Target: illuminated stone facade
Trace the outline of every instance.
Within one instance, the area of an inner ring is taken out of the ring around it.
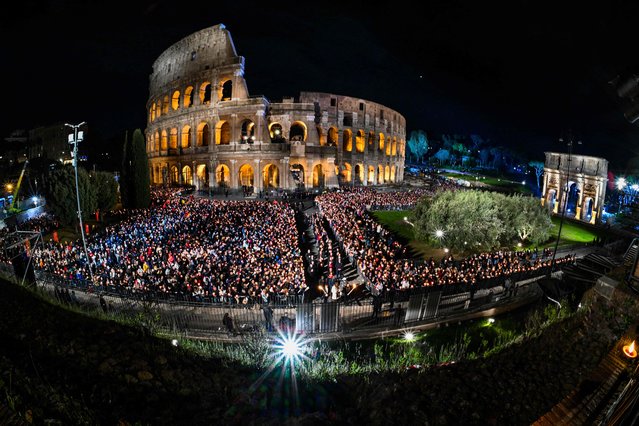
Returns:
[[[153,184],[176,183],[193,185],[198,189],[216,188],[245,189],[254,192],[271,189],[284,189],[334,187],[340,185],[376,185],[402,181],[405,152],[406,123],[402,115],[382,105],[357,98],[317,92],[302,92],[297,99],[287,98],[276,104],[261,96],[250,96],[244,76],[244,58],[237,55],[230,33],[222,24],[196,32],[172,45],[155,61],[150,79],[150,96],[147,104],[148,118],[146,137],[151,180]]]
[[[565,203],[565,216],[593,224],[600,222],[601,214],[604,204],[607,179],[608,161],[602,158],[562,153],[545,152],[546,159],[544,166],[544,179],[541,203],[549,208],[555,214],[561,214]]]

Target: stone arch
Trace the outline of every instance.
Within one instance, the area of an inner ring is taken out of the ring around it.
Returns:
[[[179,172],[178,167],[174,165],[175,166],[171,166],[170,171],[170,182],[173,183],[178,183],[179,181]]]
[[[364,166],[361,164],[356,164],[354,170],[355,179],[355,183],[359,185],[362,185],[364,181]]]
[[[166,94],[162,103],[162,115],[168,114],[169,110],[169,96],[167,95]]]
[[[385,182],[389,182],[390,180],[390,167],[387,165],[386,164],[384,171],[384,180]]]
[[[357,133],[356,138],[356,144],[355,142],[356,148],[356,152],[361,153],[363,153],[365,149],[366,145],[365,135],[364,131],[360,129]]]
[[[321,126],[317,125],[316,127],[318,139],[318,142],[320,146],[324,146],[327,144],[327,140],[326,136],[323,132],[323,130]]]
[[[390,169],[390,180],[391,182],[395,182],[396,176],[396,167],[394,166],[393,165]]]
[[[181,139],[180,148],[185,149],[191,147],[192,143],[191,138],[191,128],[188,124],[182,128]]]
[[[347,152],[351,152],[353,147],[353,143],[352,132],[350,129],[345,129],[343,132],[343,148],[342,146],[343,151]]]
[[[383,133],[379,133],[379,143],[378,148],[380,151],[384,151],[385,145],[385,138]]]
[[[219,100],[222,101],[228,101],[232,99],[233,89],[233,85],[232,80],[229,79],[225,81],[220,85],[219,96]]]
[[[307,128],[305,123],[301,121],[296,121],[291,124],[289,135],[289,139],[292,143],[293,141],[297,142],[302,142],[306,141],[307,137]]]
[[[205,122],[200,122],[197,127],[196,146],[208,146],[211,137],[210,128],[209,124]]]
[[[352,166],[347,162],[345,162],[340,173],[340,177],[341,176],[344,183],[348,184],[351,182],[352,178]]]
[[[263,189],[265,190],[272,189],[280,187],[280,175],[278,166],[274,164],[269,164],[264,167],[263,172]]]
[[[193,86],[188,86],[185,90],[183,104],[185,108],[187,108],[193,105],[193,94],[194,90]]]
[[[169,145],[170,149],[177,149],[178,139],[178,129],[176,128],[171,128],[170,131]]]
[[[269,124],[269,133],[271,140],[271,142],[279,143],[284,141],[283,130],[282,126],[279,122],[274,122]]]
[[[383,184],[384,182],[384,168],[382,164],[378,165],[378,184]]]
[[[244,119],[241,125],[241,143],[253,143],[255,140],[255,123],[249,119]]]
[[[150,121],[153,122],[156,118],[156,109],[157,107],[155,102],[154,101],[150,109]]]
[[[313,168],[313,173],[312,177],[313,185],[314,188],[321,188],[325,186],[325,176],[323,172],[323,168],[321,164],[316,164]]]
[[[224,164],[220,164],[217,168],[215,173],[217,186],[222,187],[230,187],[231,177],[230,170],[228,166]]]
[[[385,145],[385,154],[386,156],[390,156],[391,155],[392,139],[389,138]]]
[[[391,153],[392,156],[396,156],[397,154],[397,138],[395,137],[394,136],[392,144]]]
[[[209,186],[209,173],[207,164],[199,164],[196,169],[197,185],[198,189],[208,188]]]
[[[180,106],[180,92],[176,90],[172,95],[171,106],[173,110],[177,110]]]
[[[159,133],[157,130],[154,134],[153,141],[153,151],[155,152],[159,152],[160,150],[160,138]]]
[[[294,181],[297,187],[304,187],[306,182],[305,177],[305,170],[302,164],[296,163],[290,165],[289,170]]]
[[[547,191],[546,200],[546,205],[551,212],[555,212],[556,210],[557,196],[557,190],[555,189],[551,189]]]
[[[337,128],[335,127],[330,127],[328,131],[328,138],[327,142],[329,146],[337,146],[339,137],[339,133]]]
[[[591,221],[593,212],[594,210],[594,199],[591,197],[586,197],[583,201],[583,207],[581,213],[581,220],[589,222]]]
[[[205,81],[200,85],[199,94],[199,98],[202,105],[206,105],[210,104],[211,98],[211,84],[209,81]]]
[[[193,176],[191,167],[189,165],[185,165],[182,169],[182,183],[184,184],[193,185]]]
[[[238,177],[238,181],[240,186],[244,187],[248,187],[252,188],[254,185],[254,172],[252,167],[248,164],[244,164],[239,168]]]
[[[375,133],[372,131],[371,130],[368,134],[367,142],[369,151],[373,151],[375,146]]]
[[[153,166],[153,183],[156,184],[162,183],[161,181],[160,166],[156,164],[156,165]]]
[[[576,210],[578,205],[580,193],[581,191],[580,186],[578,182],[574,182],[570,181],[567,186],[568,189],[565,198],[566,205],[565,206],[566,216],[575,216]]]
[[[229,123],[224,120],[220,120],[216,125],[216,144],[221,145],[226,145],[230,144],[231,138],[231,128]]]
[[[369,164],[368,169],[367,182],[370,184],[375,184],[375,170],[374,166],[370,165]]]
[[[168,135],[166,130],[162,130],[161,135],[161,142],[160,147],[162,151],[166,151],[168,148]]]

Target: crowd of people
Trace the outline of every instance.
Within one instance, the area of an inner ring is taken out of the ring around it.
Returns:
[[[174,296],[202,301],[242,304],[300,297],[306,289],[303,264],[297,241],[297,233],[292,209],[286,204],[277,202],[251,201],[223,201],[161,193],[154,193],[154,206],[132,213],[115,225],[89,237],[87,244],[90,262],[86,262],[81,242],[65,244],[50,241],[34,250],[34,259],[39,269],[63,278],[81,282],[93,279],[92,284],[112,291],[132,293],[153,293],[160,296]]]
[[[400,193],[379,193],[369,189],[360,189],[350,192],[337,192],[324,194],[316,198],[321,214],[328,222],[341,243],[349,259],[356,263],[360,272],[367,281],[372,291],[377,292],[388,290],[402,290],[421,287],[454,284],[478,284],[517,273],[531,272],[549,266],[551,261],[545,251],[541,253],[526,251],[502,251],[475,254],[463,259],[454,259],[452,255],[438,260],[430,259],[426,261],[412,258],[408,252],[407,246],[399,242],[391,232],[387,230],[374,220],[367,207],[371,205],[381,206],[387,209],[413,204],[421,197],[414,192]],[[570,255],[556,260],[558,264],[571,262],[575,259]]]

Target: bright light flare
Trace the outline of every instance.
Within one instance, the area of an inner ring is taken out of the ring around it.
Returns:
[[[616,182],[616,186],[618,190],[622,190],[626,187],[627,183],[625,178],[621,177],[619,178],[618,178]]]
[[[410,331],[406,331],[403,335],[403,339],[407,342],[412,342],[414,341],[416,336],[415,335],[414,333]]]
[[[177,339],[173,339],[172,338],[171,343],[174,347],[177,347],[178,345],[178,341]]]
[[[493,318],[488,318],[487,322],[490,324],[493,324],[495,321],[495,319]]]
[[[275,362],[276,364],[283,361],[292,365],[292,366],[301,361],[303,359],[308,357],[304,354],[307,341],[300,335],[288,333],[284,333],[280,331],[277,336],[273,347],[275,351]]]
[[[444,235],[444,231],[442,230],[436,230],[435,232],[435,236],[438,238],[442,238]]]

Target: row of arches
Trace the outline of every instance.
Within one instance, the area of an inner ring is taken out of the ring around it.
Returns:
[[[183,91],[175,90],[169,95],[165,95],[152,102],[149,111],[149,122],[153,122],[161,116],[169,114],[170,111],[176,111],[182,108],[188,108],[194,105],[206,105],[210,104],[213,96],[213,87],[211,81],[205,81],[196,86],[189,85]],[[220,82],[216,94],[218,100],[221,101],[231,100],[233,92],[233,84],[232,80],[228,79]]]
[[[215,137],[213,142],[211,128],[207,122],[203,121],[193,128],[187,124],[180,129],[176,127],[156,131],[148,137],[148,148],[150,152],[157,152],[180,148],[184,149],[193,146],[193,139],[195,139],[195,146],[207,146],[212,143],[219,145],[229,145],[234,137],[231,125],[227,120],[219,120],[215,126]],[[356,153],[365,153],[368,146],[368,152],[375,152],[376,149],[388,156],[405,156],[405,142],[394,137],[386,137],[382,132],[377,135],[373,132],[369,132],[367,137],[364,131],[359,129],[354,137]],[[239,143],[253,143],[258,136],[256,132],[257,126],[253,120],[245,119],[240,122],[237,134]],[[292,142],[302,142],[307,140],[308,132],[306,124],[301,121],[296,121],[290,125],[288,136]],[[335,127],[330,127],[325,136],[321,127],[317,125],[318,138],[321,145],[337,146],[339,138],[339,130]],[[286,141],[282,125],[276,121],[268,125],[268,131],[271,142],[276,143]],[[353,131],[344,128],[341,147],[344,152],[353,152]]]
[[[205,163],[194,166],[186,165],[180,167],[176,165],[162,166],[155,164],[151,169],[151,179],[154,184],[173,183],[193,185],[199,188],[204,188],[210,186],[209,179],[209,167]],[[356,164],[354,168],[347,162],[342,167],[336,166],[334,172],[341,179],[343,184],[353,183],[358,184],[381,184],[395,182],[398,177],[398,166],[384,165],[370,165]],[[276,164],[270,163],[262,167],[261,178],[261,189],[280,189],[282,185],[280,168]],[[239,166],[237,173],[237,185],[241,187],[254,187],[256,183],[254,167],[247,162]],[[216,167],[214,175],[215,186],[222,187],[232,187],[232,172],[227,164],[221,164]],[[317,164],[313,166],[310,186],[317,188],[325,186],[327,170],[323,164]],[[306,172],[303,164],[292,164],[289,168],[293,183],[297,186],[306,184]]]
[[[590,196],[585,196],[580,206],[580,200],[581,188],[577,182],[568,182],[567,190],[562,196],[562,201],[558,200],[557,189],[549,189],[546,196],[546,205],[551,212],[557,213],[561,213],[559,209],[565,209],[565,216],[588,222],[591,221],[595,204],[594,198]]]

